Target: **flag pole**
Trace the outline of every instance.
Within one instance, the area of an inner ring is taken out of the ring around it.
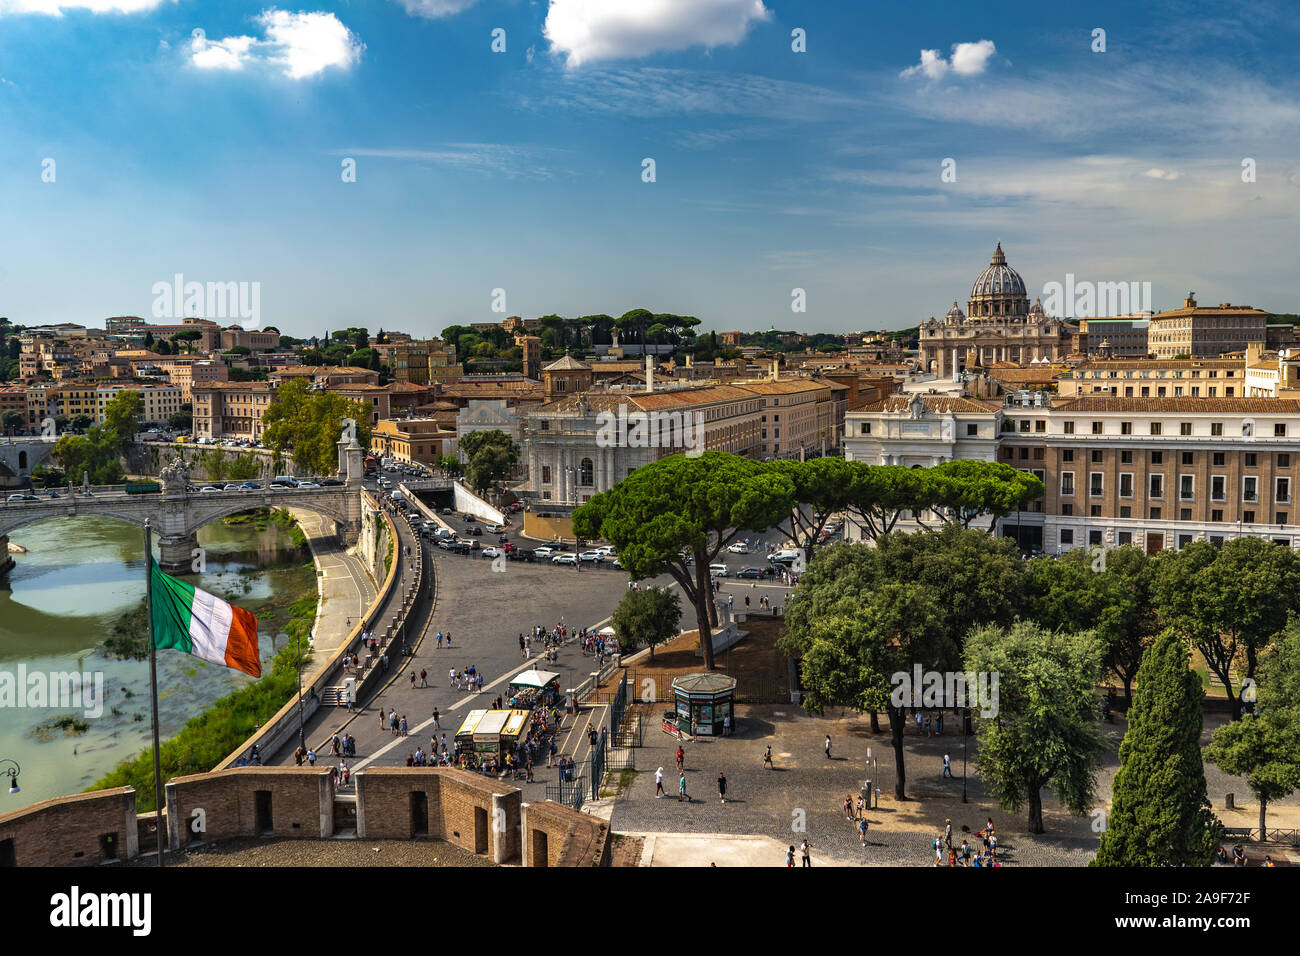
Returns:
[[[153,630],[152,597],[152,530],[150,520],[146,519],[144,525],[145,540],[144,547],[146,562],[146,615],[149,637],[150,666],[155,802],[155,821],[157,836],[158,866],[164,867],[164,836],[162,822],[162,787],[160,765],[158,701],[157,664],[156,647]]]

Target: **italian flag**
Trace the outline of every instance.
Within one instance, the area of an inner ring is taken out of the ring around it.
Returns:
[[[234,606],[192,585],[164,573],[151,558],[152,614],[153,647],[177,649],[203,660],[237,669],[255,677],[261,677],[256,618],[250,611]]]

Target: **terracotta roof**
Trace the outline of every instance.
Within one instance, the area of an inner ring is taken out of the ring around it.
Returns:
[[[543,367],[543,372],[551,371],[592,370],[590,366],[576,359],[569,355],[565,356]]]
[[[734,383],[736,387],[760,394],[789,394],[829,388],[831,383],[810,380],[779,381]]]
[[[1172,412],[1191,414],[1218,413],[1247,413],[1300,414],[1300,399],[1234,397],[1230,398],[1167,397],[1163,398],[1127,398],[1108,396],[1085,396],[1064,401],[1053,406],[1053,410],[1071,412],[1133,412],[1137,413]]]
[[[1091,361],[1080,363],[1076,368],[1081,371],[1160,369],[1179,370],[1199,368],[1232,368],[1241,367],[1242,359],[1204,358],[1193,360],[1116,359],[1100,361]]]

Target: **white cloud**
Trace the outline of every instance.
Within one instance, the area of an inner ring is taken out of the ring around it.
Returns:
[[[739,44],[753,24],[767,20],[772,15],[761,0],[551,0],[544,31],[552,52],[566,56],[566,65],[572,68],[587,62],[642,57],[658,51],[678,50],[696,46],[714,47]]]
[[[477,173],[495,175],[513,179],[520,178],[546,180],[553,178],[555,171],[544,162],[548,159],[557,157],[562,151],[492,143],[445,143],[436,148],[386,147],[356,147],[334,151],[336,155],[351,157],[367,157],[405,161],[441,166]]]
[[[0,15],[11,14],[44,14],[54,16],[61,16],[64,10],[83,10],[93,13],[105,13],[132,14],[152,10],[169,0],[0,0]]]
[[[451,16],[459,13],[475,5],[479,0],[400,0],[401,4],[410,15],[433,19]]]
[[[228,37],[220,40],[208,40],[199,34],[191,44],[191,64],[200,69],[238,70],[249,64],[266,64],[280,67],[284,75],[293,79],[302,79],[316,76],[330,68],[348,69],[359,61],[365,45],[331,12],[290,12],[273,8],[264,11],[256,18],[264,33],[263,39],[247,36]]]
[[[959,75],[978,75],[984,72],[989,60],[996,51],[993,41],[982,39],[976,42],[963,42],[952,45],[951,61],[943,59],[938,50],[932,49],[921,50],[919,63],[902,71],[900,76],[908,77],[921,73],[934,82],[940,79],[950,71]]]
[[[1180,174],[1176,171],[1169,171],[1159,168],[1152,168],[1145,171],[1143,175],[1150,178],[1169,181],[1177,180]]]

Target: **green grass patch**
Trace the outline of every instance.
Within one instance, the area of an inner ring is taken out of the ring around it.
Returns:
[[[39,723],[28,735],[44,742],[51,740],[56,736],[56,732],[61,731],[64,736],[79,736],[85,733],[89,728],[89,722],[74,715],[69,714],[53,717]]]

